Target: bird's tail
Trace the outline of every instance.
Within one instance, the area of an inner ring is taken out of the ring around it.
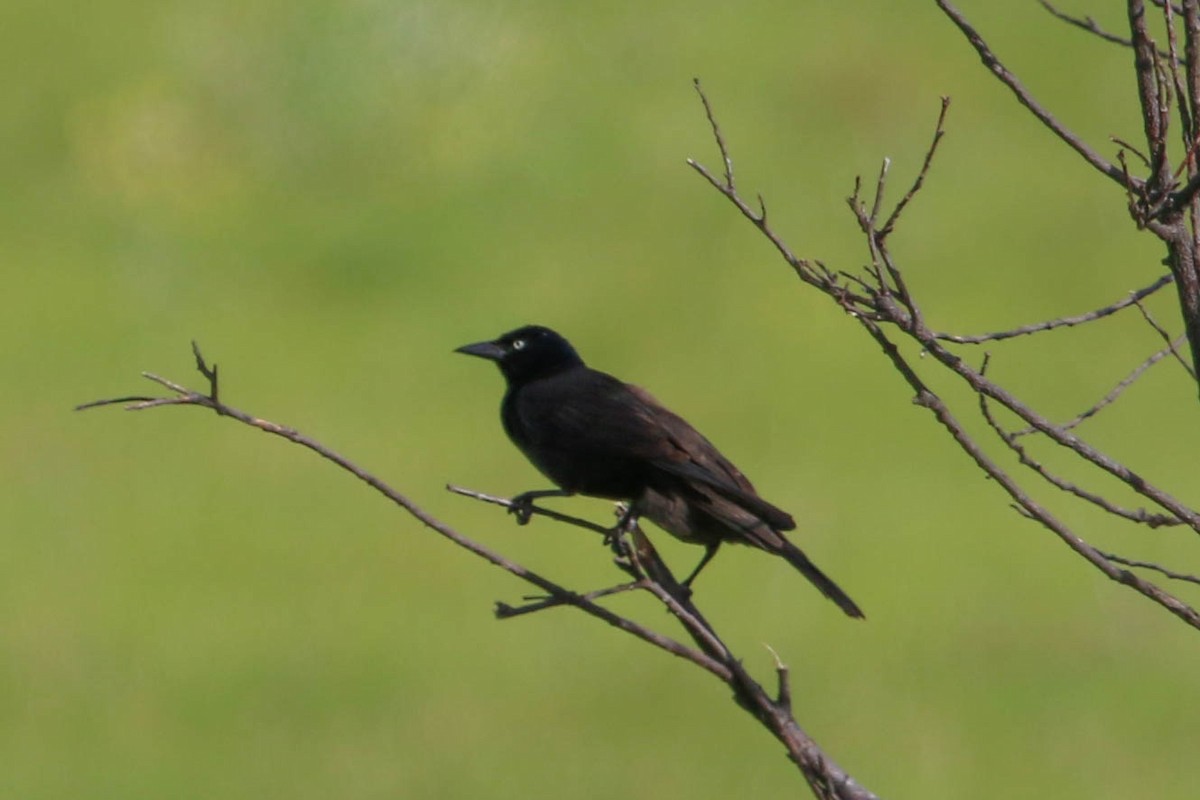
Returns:
[[[797,547],[781,536],[782,544],[779,553],[785,558],[813,584],[825,596],[834,602],[849,616],[855,618],[865,618],[864,614],[851,598],[832,580],[827,576]]]

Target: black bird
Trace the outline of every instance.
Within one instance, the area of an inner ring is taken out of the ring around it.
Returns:
[[[494,340],[466,345],[455,351],[495,361],[508,384],[501,406],[501,421],[510,439],[559,490],[530,491],[513,498],[518,511],[536,498],[579,494],[629,502],[632,515],[646,517],[681,540],[705,545],[706,554],[684,584],[690,584],[725,541],[748,544],[784,558],[851,617],[864,617],[857,605],[781,533],[795,528],[793,517],[759,497],[749,480],[690,424],[658,403],[647,391],[587,367],[568,340],[548,328],[530,325],[507,333]]]

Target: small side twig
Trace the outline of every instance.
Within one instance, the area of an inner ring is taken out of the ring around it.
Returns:
[[[1003,488],[1022,515],[1039,523],[1110,579],[1127,586],[1161,606],[1193,628],[1200,628],[1200,612],[1151,582],[1113,564],[1046,507],[1034,499],[964,429],[943,399],[933,391],[884,328],[893,325],[926,355],[957,377],[976,395],[995,402],[1058,446],[1068,449],[1082,461],[1108,474],[1200,533],[1200,513],[1076,435],[1055,424],[1005,389],[969,366],[962,357],[947,348],[945,341],[922,324],[918,304],[904,285],[900,270],[891,257],[886,239],[879,237],[871,215],[875,205],[869,206],[861,199],[861,180],[848,202],[868,240],[872,260],[862,271],[870,280],[831,270],[818,261],[798,257],[770,226],[756,217],[741,195],[694,161],[688,161],[707,181],[730,201],[765,236],[804,282],[822,291],[858,321],[915,393],[914,403],[928,409],[958,445],[991,479]],[[986,45],[946,0],[937,0],[981,51],[986,64],[1013,88],[1028,106],[1029,97],[992,55]],[[849,305],[841,292],[846,285],[862,286],[861,304]],[[1107,169],[1124,187],[1123,170]],[[878,198],[886,172],[882,172],[876,188]],[[1101,159],[1098,166],[1106,169],[1112,167]],[[1123,308],[1133,302],[1129,300],[1116,304]],[[844,283],[832,280],[835,276],[844,278]],[[1137,185],[1131,176],[1128,186]],[[1163,286],[1170,279],[1159,279]]]
[[[553,520],[595,532],[607,537],[613,533],[613,528],[603,526],[585,519],[564,514],[539,506],[530,504],[528,508],[533,516],[543,516]],[[514,507],[513,501],[508,498],[488,494],[467,488],[451,484],[447,484],[445,488],[450,492],[509,509]]]
[[[1173,281],[1173,276],[1169,274],[1162,276],[1150,285],[1130,293],[1124,298],[1108,305],[1078,315],[1068,316],[1031,324],[1009,330],[975,335],[961,335],[935,331],[934,335],[937,339],[959,344],[977,344],[1017,337],[1064,327],[1071,327],[1103,318],[1136,304],[1141,300],[1155,293]]]
[[[1171,570],[1155,563],[1125,558],[1109,552],[1097,551],[1109,561],[1132,567],[1149,569],[1157,572],[1171,579],[1200,584],[1200,577]]]
[[[1176,342],[1181,342],[1187,337],[1181,337],[1174,341],[1170,335],[1156,320],[1147,308],[1140,301],[1135,303],[1143,318],[1168,346],[1173,356],[1193,380],[1197,379],[1192,365],[1188,363],[1178,348]]]
[[[1041,105],[995,54],[983,38],[966,19],[964,15],[947,0],[935,0],[937,4],[956,25],[974,48],[988,70],[1011,90],[1020,103],[1024,106],[1048,128],[1096,169],[1121,185],[1125,184],[1125,177],[1121,169],[1107,160],[1061,123],[1057,118]]]
[[[495,605],[495,614],[498,619],[507,619],[551,608],[566,605],[560,597],[546,596],[540,597],[529,597],[523,598],[528,602],[518,607],[498,600]],[[580,595],[589,601],[641,588],[641,582],[634,581],[621,584],[585,593]]]
[[[130,411],[170,405],[192,405],[213,410],[224,416],[306,447],[367,483],[435,532],[541,590],[545,595],[522,607],[499,603],[496,607],[497,617],[517,616],[560,605],[572,607],[706,670],[732,689],[735,702],[749,712],[782,743],[810,786],[829,788],[819,796],[844,800],[877,800],[875,795],[860,785],[828,757],[792,716],[789,708],[778,705],[748,673],[692,603],[689,590],[678,583],[635,524],[614,533],[610,541],[628,561],[628,571],[637,577],[634,582],[586,593],[576,593],[512,561],[465,536],[429,514],[381,480],[315,440],[291,428],[249,415],[222,402],[217,395],[217,374],[194,349],[198,369],[209,382],[210,393],[197,392],[152,374],[146,377],[176,393],[168,397],[129,396],[96,401],[78,406],[82,409],[125,403]],[[595,600],[635,588],[646,589],[668,608],[697,644],[692,648],[598,604]],[[609,536],[614,530],[580,519],[539,508],[532,512]],[[512,501],[452,486],[454,492],[508,508]]]
[[[195,406],[214,410],[220,415],[285,439],[306,448],[350,473],[370,486],[429,528],[461,547],[533,585],[562,604],[571,606],[668,652],[690,661],[726,682],[733,676],[728,666],[708,655],[613,612],[584,595],[570,590],[534,572],[460,533],[422,509],[418,505],[374,475],[312,438],[292,428],[250,415],[223,402],[216,395],[217,371],[208,365],[194,346],[197,368],[209,383],[209,393],[195,391],[151,373],[142,373],[146,378],[176,393],[169,397],[133,396],[94,401],[77,406],[80,410],[125,403],[127,410],[138,411],[167,406]],[[591,524],[578,520],[586,528]]]
[[[772,656],[775,666],[777,677],[777,693],[776,702],[780,707],[791,710],[792,705],[789,672],[789,668],[774,649],[769,645],[764,643],[764,646]]]
[[[886,238],[893,230],[901,215],[910,202],[921,190],[940,143],[945,135],[945,123],[951,101],[950,96],[943,96],[932,142],[926,150],[922,165],[916,178],[910,188],[897,204],[885,223],[879,230],[879,236]]]
[[[725,183],[730,190],[734,190],[735,186],[732,159],[707,96],[704,91],[699,78],[693,78],[693,84],[694,88],[700,98],[713,135],[717,143],[723,162]],[[766,212],[764,206],[761,211],[761,217],[765,219]],[[762,199],[760,194],[759,200],[762,207]]]
[[[1062,21],[1086,31],[1105,41],[1127,47],[1133,47],[1132,40],[1103,30],[1095,20],[1089,16],[1080,18],[1069,15],[1061,11],[1045,0],[1039,0],[1042,7],[1055,17]]]
[[[1114,402],[1151,367],[1173,352],[1176,346],[1187,338],[1182,336],[1175,341],[1150,356],[1142,362],[1120,381],[1097,402],[1068,421],[1057,426],[1060,431],[1072,430],[1086,421]],[[1032,426],[1028,426],[1012,433],[1017,437],[1029,435],[1038,432],[1044,432],[1039,428]]]
[[[1014,453],[1021,464],[1029,468],[1045,481],[1058,489],[1096,506],[1104,511],[1136,523],[1144,524],[1151,528],[1183,525],[1182,521],[1177,518],[1162,514],[1152,513],[1143,508],[1132,510],[1120,506],[1095,493],[1086,490],[1050,472],[1042,463],[1030,456],[1025,447],[1019,442],[1016,434],[1008,431],[996,420],[986,395],[980,394],[979,399],[980,411],[985,420],[997,435]],[[990,354],[986,354],[979,374],[985,374],[990,362]]]

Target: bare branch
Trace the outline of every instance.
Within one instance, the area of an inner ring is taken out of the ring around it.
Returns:
[[[1009,71],[957,8],[945,0],[936,0],[937,4],[950,19],[955,23],[975,49],[986,67],[1013,92],[1017,99],[1047,127],[1095,168],[1123,186],[1126,178],[1121,169],[1103,157],[1063,125],[1035,99],[1016,77]]]
[[[1156,292],[1173,281],[1172,275],[1164,275],[1149,286],[1131,293],[1121,300],[1106,306],[1078,315],[1058,318],[1042,322],[1034,323],[1009,330],[975,335],[961,335],[935,331],[934,336],[940,340],[961,344],[977,344],[1017,337],[1064,327],[1070,327],[1104,318],[1132,305],[1137,305],[1140,300]]]
[[[1109,137],[1111,141],[1118,145],[1123,150],[1133,153],[1144,166],[1149,169],[1149,159],[1136,147],[1122,138],[1115,135]],[[1125,186],[1130,189],[1132,185],[1128,179]]]
[[[776,703],[782,708],[790,710],[792,705],[788,666],[784,663],[777,653],[770,645],[764,644],[765,647],[771,655],[775,664],[778,685]]]
[[[932,141],[925,154],[922,166],[912,186],[899,202],[879,232],[881,237],[886,237],[892,232],[902,213],[909,203],[921,189],[939,145],[945,134],[945,123],[951,100],[949,96],[942,96],[941,101],[941,107],[935,128],[935,132]]]
[[[759,207],[757,211],[740,196],[736,190],[732,168],[732,159],[727,146],[719,131],[711,104],[697,80],[695,87],[702,100],[723,163],[726,169],[725,180],[720,179],[695,159],[689,158],[686,163],[738,208],[739,212],[765,235],[801,280],[830,294],[834,297],[842,308],[851,314],[871,313],[872,300],[867,296],[853,291],[839,281],[837,275],[816,262],[797,257],[780,238],[774,234],[767,222],[767,211],[761,195],[757,196]]]
[[[565,605],[564,601],[559,598],[550,596],[525,597],[526,604],[519,606],[515,606],[499,601],[495,604],[495,614],[498,619],[507,619],[551,608]],[[586,599],[593,600],[644,587],[641,581],[625,583],[603,589],[592,591],[582,595]]]
[[[223,403],[215,397],[217,371],[207,365],[195,348],[198,369],[209,382],[209,394],[193,391],[160,377],[146,374],[148,378],[177,392],[175,397],[142,399],[128,410],[142,410],[165,405],[194,406],[211,409],[221,415],[295,443],[332,462],[366,483],[428,527],[456,544],[537,587],[563,604],[575,607],[594,617],[677,656],[687,659],[725,681],[731,679],[728,667],[710,656],[695,650],[610,611],[583,595],[569,590],[514,562],[465,536],[426,512],[408,498],[356,464],[295,429],[253,416]],[[116,400],[102,400],[84,404],[79,408],[90,408],[113,404]]]
[[[1142,476],[1098,450],[1076,435],[1054,424],[998,385],[986,379],[970,367],[959,357],[945,348],[941,343],[926,332],[917,332],[916,337],[927,353],[959,376],[977,393],[985,394],[1015,414],[1031,427],[1066,449],[1075,453],[1085,461],[1112,475],[1135,491],[1184,521],[1194,530],[1200,533],[1200,514],[1189,508],[1169,493],[1146,481]]]
[[[1177,346],[1187,337],[1182,336],[1173,340],[1167,331],[1159,325],[1150,312],[1140,301],[1139,302],[1135,304],[1146,322],[1155,330],[1170,349],[1172,355],[1194,381],[1197,376],[1192,366],[1188,363]]]
[[[209,397],[218,413],[220,414],[218,365],[214,363],[209,367],[204,359],[197,342],[193,339],[191,346],[197,370],[209,381],[210,390]],[[178,392],[180,388],[159,379],[162,384]]]
[[[1182,7],[1174,4],[1169,4],[1163,0],[1151,0],[1152,4],[1160,8],[1166,9],[1168,6],[1173,14],[1178,16],[1184,13]]]
[[[1177,181],[1185,166],[1194,162],[1192,141],[1195,136],[1193,120],[1188,98],[1189,96],[1181,68],[1182,62],[1178,52],[1174,8],[1165,2],[1162,6],[1168,41],[1167,53],[1159,52],[1159,57],[1168,65],[1171,84],[1176,98],[1176,109],[1180,116],[1181,126],[1181,140],[1188,155],[1183,159],[1172,180]]]
[[[1152,366],[1174,351],[1176,346],[1186,338],[1182,336],[1175,342],[1170,342],[1166,348],[1156,352],[1142,362],[1120,381],[1096,403],[1085,410],[1069,421],[1058,426],[1063,431],[1074,429],[1112,403],[1130,386],[1135,382]],[[1030,426],[1014,432],[1014,436],[1025,436],[1040,431],[1038,427]]]
[[[1000,468],[964,430],[942,400],[927,387],[876,323],[860,318],[861,324],[882,348],[895,367],[917,394],[913,402],[930,410],[951,436],[985,473],[1004,489],[1023,512],[1054,533],[1074,551],[1111,579],[1128,586],[1161,605],[1190,626],[1200,629],[1200,614],[1190,606],[1154,585],[1125,570],[1117,569],[1097,550],[1075,533],[1047,509],[1032,499],[1005,471]]]
[[[1071,16],[1059,10],[1045,0],[1039,0],[1040,4],[1051,14],[1062,21],[1086,31],[1105,41],[1132,48],[1132,40],[1104,31],[1094,19],[1089,16],[1081,18]]]
[[[1162,108],[1170,105],[1165,103],[1162,92],[1163,86],[1159,75],[1156,49],[1146,27],[1145,8],[1142,0],[1128,0],[1128,13],[1132,35],[1135,71],[1138,81],[1138,87],[1151,170],[1151,175],[1146,187],[1150,194],[1159,195],[1169,190],[1169,168],[1167,162],[1167,132]]]
[[[1185,77],[1187,84],[1187,104],[1194,112],[1200,108],[1200,36],[1200,10],[1195,3],[1184,3],[1183,8],[1174,8],[1173,13],[1184,18],[1185,30],[1185,53],[1184,58],[1187,68]]]
[[[1180,573],[1171,570],[1155,563],[1124,558],[1115,554],[1101,551],[1102,555],[1110,561],[1127,566],[1150,569],[1158,572],[1169,578],[1177,580],[1200,584],[1200,577],[1188,574]]]
[[[1151,528],[1182,525],[1179,519],[1165,515],[1151,513],[1142,508],[1134,510],[1124,508],[1092,492],[1087,491],[1072,483],[1051,473],[1038,461],[1031,457],[1018,440],[1017,434],[1005,430],[994,417],[986,395],[979,395],[979,403],[982,416],[997,435],[1017,456],[1021,464],[1028,467],[1053,486],[1094,505],[1109,513],[1137,523],[1144,524]],[[985,355],[984,363],[979,372],[985,374],[990,356]]]
[[[863,209],[863,214],[864,220],[868,223],[870,228],[875,228],[875,224],[881,211],[882,202],[885,193],[884,189],[887,176],[890,170],[891,162],[890,158],[885,157],[882,162],[876,186],[876,190],[871,211],[868,216]],[[856,180],[856,192],[859,184]]]
[[[938,339],[961,344],[977,344],[1022,336],[1063,327],[1071,327],[1106,317],[1132,305],[1136,305],[1142,299],[1153,294],[1173,281],[1173,277],[1169,274],[1161,277],[1149,286],[1131,293],[1123,299],[1106,306],[1079,315],[1059,318],[1027,325],[1011,330],[975,335],[960,335],[936,331],[933,335]]]
[[[568,515],[535,505],[529,505],[529,511],[536,516],[544,516],[550,519],[579,527],[599,533],[606,537],[613,535],[615,529],[597,524],[584,519]],[[487,494],[451,484],[447,484],[446,489],[451,492],[512,510],[515,506],[511,499]]]
[[[731,192],[735,189],[732,159],[721,132],[708,99],[703,89],[699,78],[693,78],[693,85],[702,102],[706,115],[723,160],[725,184]],[[765,219],[765,207],[761,213]],[[759,200],[761,204],[761,194]]]
[[[914,402],[929,409],[965,453],[1010,496],[1019,512],[1045,527],[1106,576],[1151,599],[1194,628],[1200,629],[1200,614],[1188,604],[1125,569],[1119,569],[1045,507],[1037,502],[967,434],[943,400],[927,386],[882,327],[891,323],[912,339],[927,355],[964,381],[979,398],[996,402],[1038,431],[1086,462],[1115,477],[1168,512],[1170,516],[1130,513],[1130,517],[1149,524],[1151,520],[1164,524],[1173,517],[1200,532],[1200,515],[1138,474],[1094,448],[1074,434],[1057,426],[964,362],[962,358],[946,349],[939,336],[924,326],[918,305],[904,284],[902,275],[872,220],[887,173],[882,171],[876,186],[876,200],[869,211],[861,196],[861,181],[856,181],[855,193],[847,200],[868,240],[872,261],[865,271],[871,281],[841,272],[848,282],[862,287],[858,305],[851,306],[836,290],[844,290],[844,284],[831,285],[832,270],[818,262],[798,258],[763,219],[758,219],[736,190],[720,182],[692,160],[691,165],[716,188],[774,245],[803,280],[826,294],[849,312],[879,345],[888,359],[916,394]],[[1114,304],[1117,308],[1090,313],[1087,318],[1104,316],[1129,305],[1170,281],[1165,278],[1130,299]],[[893,293],[901,298],[904,308],[893,299]],[[1038,329],[1054,328],[1057,323],[1048,323]],[[795,269],[798,262],[807,270]]]
[[[194,391],[160,377],[146,374],[147,378],[176,393],[169,397],[123,397],[83,404],[82,409],[132,402],[131,411],[169,405],[190,405],[210,409],[219,414],[308,448],[368,484],[438,534],[540,589],[544,595],[521,607],[497,602],[496,615],[502,619],[560,606],[570,606],[702,668],[732,688],[735,700],[784,743],[791,758],[818,796],[846,800],[877,800],[876,796],[861,786],[831,760],[794,720],[789,706],[772,699],[727,648],[690,599],[690,590],[677,582],[643,533],[632,521],[630,530],[619,524],[615,530],[535,506],[530,512],[603,534],[625,559],[622,567],[635,576],[635,581],[586,593],[571,591],[470,539],[421,509],[411,500],[353,462],[294,429],[247,414],[222,402],[217,395],[218,375],[215,365],[210,367],[193,344],[197,368],[210,384],[208,393]],[[597,604],[597,599],[633,589],[643,589],[655,597],[676,617],[697,645],[695,649]],[[449,485],[450,491],[510,509],[513,501]],[[790,699],[790,690],[781,690],[780,698]]]

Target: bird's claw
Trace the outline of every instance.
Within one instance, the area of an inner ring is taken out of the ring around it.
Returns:
[[[618,520],[616,524],[604,534],[603,543],[613,549],[614,553],[620,554],[620,542],[622,537],[633,530],[637,525],[637,516],[626,504],[618,504],[615,510]]]
[[[615,552],[619,553],[618,545],[621,535],[625,532],[622,526],[618,525],[608,530],[604,533],[602,543],[606,546],[612,547]]]
[[[523,493],[513,497],[510,501],[508,508],[508,513],[514,515],[519,525],[527,525],[533,513],[533,499],[530,493]]]

